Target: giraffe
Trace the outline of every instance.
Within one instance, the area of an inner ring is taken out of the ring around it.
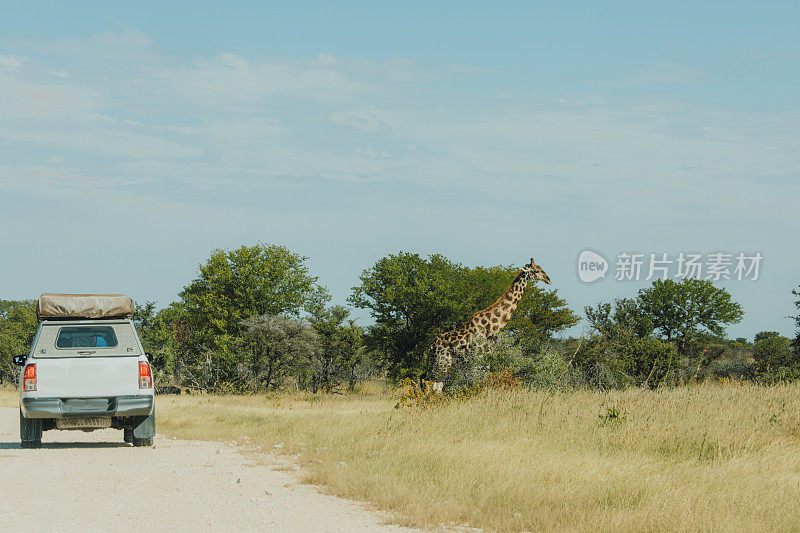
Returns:
[[[432,367],[430,374],[434,381],[433,392],[441,392],[446,378],[451,370],[455,352],[466,350],[471,344],[485,351],[494,340],[498,332],[508,323],[520,300],[529,281],[542,281],[550,285],[550,278],[540,266],[531,258],[530,264],[524,265],[510,286],[497,301],[487,308],[475,313],[459,328],[438,335],[429,349]]]

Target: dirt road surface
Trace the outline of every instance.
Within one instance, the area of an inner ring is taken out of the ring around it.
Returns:
[[[320,493],[316,487],[300,484],[291,462],[278,456],[266,456],[267,466],[257,465],[243,454],[241,447],[225,443],[172,440],[156,435],[155,448],[135,448],[123,443],[121,430],[100,430],[89,433],[78,431],[49,431],[44,433],[42,449],[20,449],[18,408],[0,408],[0,529],[7,531],[136,531],[147,530],[170,531],[368,531],[391,532],[412,530],[386,524],[388,518],[357,503]]]

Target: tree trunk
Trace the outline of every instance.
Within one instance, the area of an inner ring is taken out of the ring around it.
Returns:
[[[265,378],[264,382],[262,382],[267,390],[270,387],[273,376],[274,366],[273,368],[274,363],[272,359],[268,359],[267,371],[267,375]]]

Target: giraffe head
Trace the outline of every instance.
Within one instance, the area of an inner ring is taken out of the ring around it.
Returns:
[[[551,284],[551,280],[544,270],[539,266],[535,264],[535,263],[532,257],[530,263],[531,264],[523,265],[522,270],[525,274],[528,280],[538,281],[542,281],[548,284]]]

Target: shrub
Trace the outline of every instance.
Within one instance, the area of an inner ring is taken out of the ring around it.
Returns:
[[[651,337],[639,337],[626,329],[615,328],[610,336],[606,337],[597,335],[591,337],[576,351],[575,364],[581,370],[589,384],[603,388],[620,388],[631,385],[645,385],[653,387],[664,381],[668,373],[676,364],[678,356],[673,345]]]
[[[754,366],[759,378],[766,382],[776,382],[796,379],[800,374],[800,358],[797,353],[793,352],[790,339],[782,336],[768,336],[760,339],[755,345],[753,353]]]
[[[752,379],[754,376],[752,365],[752,358],[750,352],[739,349],[733,349],[726,352],[716,359],[711,361],[704,367],[700,370],[699,377],[703,379],[715,378],[722,379],[730,379],[739,380]]]
[[[443,405],[455,401],[465,401],[482,395],[488,391],[507,391],[515,389],[520,385],[520,381],[511,370],[506,369],[498,372],[488,372],[480,381],[469,384],[460,384],[449,388],[440,393],[433,392],[433,382],[424,381],[422,388],[418,382],[409,378],[403,380],[399,389],[399,400],[394,408],[400,408],[416,410],[423,410]]]

